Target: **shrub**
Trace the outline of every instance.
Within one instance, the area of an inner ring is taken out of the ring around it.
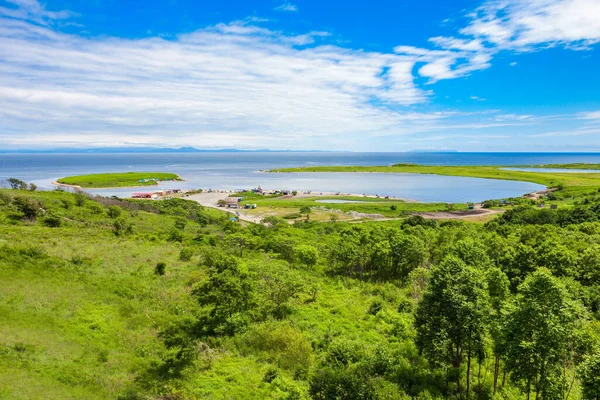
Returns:
[[[188,247],[185,247],[181,249],[179,257],[179,260],[184,261],[190,261],[190,260],[192,257],[194,252],[192,248]]]
[[[300,263],[306,266],[311,267],[315,266],[317,264],[319,255],[318,251],[315,247],[308,245],[299,245],[294,248],[294,258]]]
[[[377,298],[370,305],[368,310],[368,314],[373,315],[375,315],[384,308],[384,303],[381,299]]]
[[[390,208],[391,211],[395,211],[397,210],[397,206],[395,205],[391,205]]]
[[[160,262],[156,264],[155,269],[155,274],[156,274],[160,276],[164,276],[166,271],[166,263],[162,262]]]
[[[104,207],[97,203],[92,201],[86,203],[85,206],[88,210],[89,209],[92,214],[99,215],[104,213]]]
[[[167,238],[168,241],[175,242],[182,242],[184,238],[184,236],[182,232],[176,228],[172,228],[169,232]]]
[[[312,363],[313,353],[311,345],[300,330],[286,323],[266,323],[254,327],[241,337],[239,345],[243,353],[255,353],[261,358],[291,372],[297,377],[301,377],[306,376]]]
[[[88,199],[88,197],[83,193],[76,193],[73,195],[75,202],[75,204],[80,207],[84,205]]]
[[[122,217],[118,217],[113,223],[113,233],[117,236],[122,236],[127,235],[133,233],[133,225],[126,220],[126,219]]]
[[[181,218],[181,217],[176,219],[174,227],[180,230],[186,229],[185,228],[187,224],[187,220],[185,218]]]
[[[122,209],[118,206],[109,206],[108,209],[108,216],[111,218],[118,218],[122,213]]]
[[[13,203],[18,210],[23,214],[23,219],[31,220],[35,220],[38,212],[40,208],[40,204],[33,200],[29,198],[21,196],[18,196],[13,199]]]
[[[60,227],[62,223],[62,219],[59,217],[53,214],[49,214],[44,218],[43,223],[45,226],[53,228]]]

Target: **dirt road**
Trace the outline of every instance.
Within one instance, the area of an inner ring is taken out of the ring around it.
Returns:
[[[263,217],[257,215],[253,215],[249,210],[241,209],[231,209],[224,207],[218,207],[218,200],[224,200],[229,197],[230,192],[207,192],[205,193],[195,194],[188,197],[185,199],[195,201],[204,206],[221,210],[232,214],[232,215],[236,216],[241,220],[254,223],[260,223]]]

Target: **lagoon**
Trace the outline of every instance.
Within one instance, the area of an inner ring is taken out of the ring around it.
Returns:
[[[412,174],[316,173],[266,173],[258,171],[280,168],[322,165],[390,165],[396,163],[415,163],[433,165],[520,165],[584,162],[600,162],[600,154],[478,153],[396,153],[257,152],[253,153],[162,153],[148,154],[140,153],[116,154],[0,154],[0,180],[13,177],[37,184],[41,188],[52,189],[51,182],[63,177],[91,173],[141,171],[158,171],[171,172],[181,175],[187,182],[166,182],[154,187],[89,190],[96,194],[126,197],[135,191],[151,191],[165,188],[222,189],[254,188],[260,185],[265,189],[290,189],[302,191],[355,193],[396,197],[427,202],[449,202],[453,203],[519,196],[531,192],[543,189],[542,185],[530,183],[473,178]]]

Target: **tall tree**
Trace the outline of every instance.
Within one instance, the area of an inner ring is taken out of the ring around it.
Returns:
[[[579,368],[579,377],[581,381],[582,393],[582,398],[586,400],[600,400],[600,351],[596,351],[596,352],[586,357],[585,359]]]
[[[568,356],[570,345],[575,338],[575,330],[580,308],[570,297],[564,285],[545,268],[540,268],[530,275],[519,288],[519,293],[511,311],[507,314],[507,321],[504,328],[506,367],[514,381],[521,386],[528,399],[532,389],[537,398],[556,398],[561,396],[565,389],[563,380],[561,378],[563,365]]]
[[[205,327],[208,333],[216,333],[233,334],[246,326],[250,319],[249,313],[253,305],[253,286],[250,279],[237,260],[232,257],[218,252],[207,255],[205,263],[209,266],[209,279],[194,289],[193,293],[200,305],[210,307],[208,317],[205,321]]]
[[[466,358],[466,389],[468,397],[470,387],[470,377],[471,357],[476,356],[479,360],[483,359],[483,345],[485,333],[485,322],[488,310],[488,297],[485,281],[480,272],[473,268],[469,267],[460,259],[450,256],[437,266],[432,269],[429,284],[417,309],[415,323],[417,330],[416,343],[419,349],[434,366],[441,367],[446,369],[451,368],[456,378],[458,392],[461,392],[461,369]]]
[[[508,277],[500,268],[494,267],[486,271],[486,278],[490,302],[490,311],[489,315],[488,328],[493,339],[494,366],[493,381],[493,395],[495,395],[498,387],[498,380],[500,369],[500,362],[502,350],[504,343],[502,332],[502,317],[508,301],[510,293],[509,289],[510,283]]]

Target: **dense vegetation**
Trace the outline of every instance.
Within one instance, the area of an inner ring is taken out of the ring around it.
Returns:
[[[109,199],[62,192],[37,192],[18,187],[0,193],[0,397],[22,399],[70,398],[171,399],[197,398],[316,399],[493,398],[596,399],[600,396],[600,202],[597,189],[558,211],[520,205],[482,226],[458,221],[437,222],[414,216],[401,221],[357,224],[303,222],[290,225],[283,219],[269,218],[265,225],[233,223],[218,211],[206,209],[193,202],[177,199],[150,202]]]
[[[122,187],[148,186],[157,185],[157,181],[178,180],[179,176],[173,173],[155,172],[126,172],[124,173],[110,173],[94,174],[75,176],[61,178],[56,182],[63,184],[79,186],[83,188],[99,188]]]

